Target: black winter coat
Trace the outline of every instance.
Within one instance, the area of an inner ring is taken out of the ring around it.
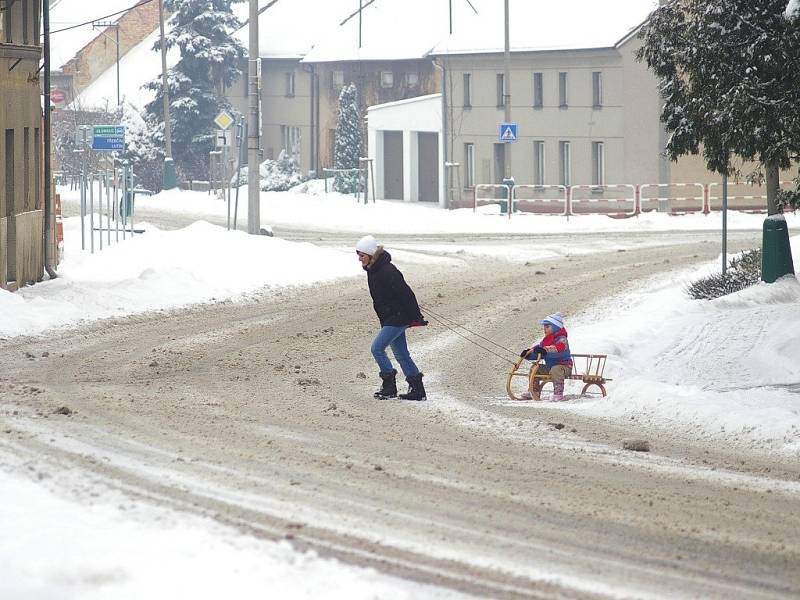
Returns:
[[[422,316],[415,295],[404,279],[403,275],[391,262],[391,255],[387,252],[379,249],[371,263],[366,267],[369,290],[372,298],[375,311],[382,326],[407,326],[416,320],[421,320]]]

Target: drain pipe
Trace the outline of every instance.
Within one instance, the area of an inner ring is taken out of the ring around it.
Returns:
[[[52,194],[51,167],[51,127],[50,68],[50,24],[49,1],[45,0],[42,4],[43,10],[43,22],[44,38],[43,43],[44,63],[43,67],[44,73],[44,165],[43,171],[44,197],[44,233],[43,237],[44,253],[44,267],[50,279],[54,279],[58,276],[51,265],[52,255],[52,243],[55,239],[54,232],[50,234],[53,224],[51,220]]]

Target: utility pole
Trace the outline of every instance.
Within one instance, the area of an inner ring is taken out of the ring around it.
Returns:
[[[165,26],[163,4],[163,0],[158,0],[159,12],[160,35],[162,74],[162,93],[164,120],[164,131],[165,153],[163,180],[162,188],[166,190],[172,189],[177,186],[177,180],[172,151],[170,106],[167,71],[166,49],[165,38]]]
[[[260,185],[259,154],[260,144],[258,63],[259,59],[259,13],[257,0],[249,0],[249,45],[248,78],[249,119],[248,126],[248,234],[260,234]]]
[[[504,119],[506,123],[511,123],[511,97],[510,74],[510,62],[509,7],[509,0],[504,0],[504,22],[505,34],[504,57],[504,77],[503,81],[504,85],[503,93],[504,105]],[[504,143],[504,150],[505,180],[511,180],[511,143]],[[512,212],[512,207],[509,205],[509,212]]]
[[[116,51],[116,86],[117,106],[119,107],[121,102],[120,85],[120,53],[119,30],[119,22],[103,21],[96,21],[92,23],[92,29],[101,29],[101,34],[110,39],[111,39],[102,29],[114,28],[115,32],[115,39],[111,41],[115,42]]]

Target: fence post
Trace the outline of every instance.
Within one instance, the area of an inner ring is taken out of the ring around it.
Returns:
[[[641,212],[641,192],[640,187],[641,187],[638,183],[635,187],[634,213],[634,216],[638,217]]]

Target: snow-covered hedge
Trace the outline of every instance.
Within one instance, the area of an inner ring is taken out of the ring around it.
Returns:
[[[309,179],[301,173],[299,166],[294,158],[287,156],[283,150],[277,160],[266,160],[261,163],[259,168],[260,174],[260,189],[263,191],[285,191]],[[242,167],[238,182],[239,186],[246,185],[248,180],[248,167]],[[236,186],[236,175],[232,179],[232,183]]]
[[[742,252],[739,256],[732,258],[724,275],[720,273],[708,276],[691,283],[687,288],[687,292],[693,299],[712,299],[736,292],[759,282],[761,275],[761,249],[753,249]]]

